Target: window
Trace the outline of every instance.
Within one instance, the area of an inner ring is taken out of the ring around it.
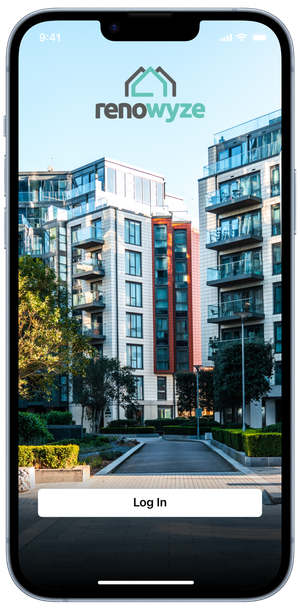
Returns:
[[[150,204],[150,182],[148,179],[144,179],[143,177],[143,202],[146,203]]]
[[[187,282],[187,263],[186,259],[181,261],[175,261],[175,282]]]
[[[142,178],[138,176],[135,176],[135,200],[141,202],[143,201],[142,194]]]
[[[156,345],[168,345],[168,318],[156,318]]]
[[[142,284],[130,282],[125,282],[126,294],[126,305],[129,306],[138,307],[142,307]]]
[[[174,233],[174,243],[175,259],[178,258],[186,258],[187,254],[187,231],[185,230],[175,230]]]
[[[158,418],[161,419],[171,419],[172,417],[172,407],[168,407],[158,406]]]
[[[161,183],[157,183],[157,205],[159,206],[163,206],[163,184]]]
[[[144,378],[141,376],[135,376],[134,378],[136,385],[136,396],[135,394],[136,399],[140,400],[144,400],[144,386],[143,382]]]
[[[67,260],[66,256],[61,256],[63,255],[59,256],[59,266],[60,268],[59,275],[62,280],[65,281],[67,280]]]
[[[81,229],[81,225],[76,225],[78,226],[71,227],[71,240],[72,244],[77,243],[78,241],[78,234],[77,232]]]
[[[137,276],[141,276],[141,253],[129,251],[127,249],[125,252],[125,273],[128,274]]]
[[[280,361],[276,361],[275,364],[275,369],[274,373],[275,381],[275,385],[282,385],[282,362]]]
[[[142,338],[143,334],[142,329],[142,315],[138,314],[136,314],[126,313],[126,337]]]
[[[220,203],[225,202],[242,197],[250,195],[261,197],[260,180],[260,173],[253,173],[253,174],[238,178],[234,180],[227,181],[221,184],[220,185]]]
[[[156,358],[157,362],[156,365],[157,370],[168,370],[169,368],[169,349],[167,348],[162,348],[158,347],[156,351]]]
[[[279,165],[277,165],[271,168],[271,197],[280,195],[280,180]]]
[[[274,284],[273,287],[273,297],[274,309],[273,314],[278,314],[282,313],[282,288],[281,284]]]
[[[280,204],[276,204],[276,205],[271,206],[272,227],[272,236],[281,234],[280,212]]]
[[[282,351],[282,326],[281,322],[276,322],[278,323],[274,323],[274,337],[275,349],[275,353],[281,353]]]
[[[141,223],[125,219],[125,242],[131,244],[140,246],[141,244]]]
[[[98,343],[100,344],[96,344],[92,346],[97,350],[98,354],[99,357],[103,357],[103,343]]]
[[[176,313],[179,312],[187,312],[188,308],[187,295],[187,290],[180,290],[176,289],[175,292],[175,307]],[[183,314],[186,315],[186,313]]]
[[[281,243],[277,244],[273,244],[272,248],[273,258],[273,275],[277,274],[281,274],[282,270],[281,253]]]
[[[157,377],[157,399],[160,400],[165,400],[167,399],[166,390],[166,377]]]
[[[179,346],[187,346],[188,344],[188,321],[186,320],[176,320],[176,345]]]
[[[168,282],[168,262],[167,257],[156,257],[155,260],[155,283],[158,284],[167,284]]]
[[[176,357],[177,355],[177,367],[176,367],[178,371],[185,371],[189,370],[189,354],[188,349],[184,350],[177,350]]]
[[[67,376],[61,376],[60,379],[60,385],[61,401],[62,401],[66,402],[68,399],[68,380]]]
[[[143,346],[139,345],[128,345],[127,343],[126,348],[127,366],[129,366],[133,368],[134,369],[143,369]]]
[[[167,226],[165,225],[155,225],[154,228],[154,250],[155,254],[167,254]]]
[[[59,228],[59,249],[61,250],[66,251],[66,228],[61,226]]]
[[[155,303],[156,313],[168,313],[168,288],[166,287],[162,287],[160,288],[156,288],[156,299]]]
[[[116,170],[115,170],[111,168],[107,167],[106,173],[107,177],[106,191],[110,192],[115,194],[116,192]]]

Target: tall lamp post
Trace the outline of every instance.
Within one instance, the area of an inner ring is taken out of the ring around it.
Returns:
[[[196,412],[197,422],[197,439],[198,441],[200,437],[199,432],[199,419],[202,414],[202,411],[199,406],[199,371],[202,367],[202,365],[194,365],[195,370],[196,368],[197,374],[197,408]],[[201,410],[201,414],[200,412]]]
[[[252,313],[249,311],[250,307],[250,303],[244,303],[244,309],[234,313],[234,315],[240,318],[241,322],[242,332],[242,415],[243,419],[242,430],[244,431],[246,430],[245,411],[245,381],[244,358],[244,324],[245,320],[252,316]]]

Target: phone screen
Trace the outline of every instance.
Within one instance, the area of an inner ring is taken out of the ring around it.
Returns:
[[[256,14],[192,13],[193,34],[172,39],[127,39],[125,14],[112,15],[81,12],[52,16],[25,21],[15,36],[15,86],[18,114],[10,115],[9,247],[11,283],[10,323],[12,423],[18,401],[18,426],[11,424],[12,510],[18,510],[18,531],[12,525],[10,558],[13,574],[20,587],[41,599],[259,599],[276,590],[287,577],[291,560],[291,306],[292,230],[290,53],[288,39],[275,20]],[[130,19],[140,28],[148,18],[136,14]],[[166,33],[170,16],[164,15]],[[184,26],[189,14],[181,13]]]

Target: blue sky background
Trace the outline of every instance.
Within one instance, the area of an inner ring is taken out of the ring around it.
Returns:
[[[197,180],[203,176],[203,166],[207,164],[207,148],[212,144],[215,133],[281,108],[280,87],[280,46],[274,33],[263,25],[249,22],[229,22],[202,22],[200,33],[194,41],[180,43],[117,43],[106,40],[101,34],[98,22],[50,22],[33,27],[25,34],[20,47],[20,171],[46,170],[48,165],[53,165],[55,170],[70,170],[105,156],[165,175],[167,192],[182,196],[190,213],[197,218]],[[95,103],[111,103],[203,103],[206,109],[204,119],[181,119],[177,116],[173,122],[167,124],[164,119],[121,120],[95,119]],[[150,74],[145,84],[146,91],[152,83],[153,98],[124,98],[124,81],[141,66],[157,68],[160,64],[177,82],[177,96],[162,97],[159,84]],[[39,33],[60,33],[60,42],[40,42]],[[261,42],[253,41],[252,34],[266,34],[268,40]],[[219,42],[227,34],[232,34],[233,42]],[[242,42],[235,36],[241,33],[247,36]]]

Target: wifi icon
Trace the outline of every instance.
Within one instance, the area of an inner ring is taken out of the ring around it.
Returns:
[[[242,33],[235,36],[242,42],[247,36],[248,35],[246,35]]]

